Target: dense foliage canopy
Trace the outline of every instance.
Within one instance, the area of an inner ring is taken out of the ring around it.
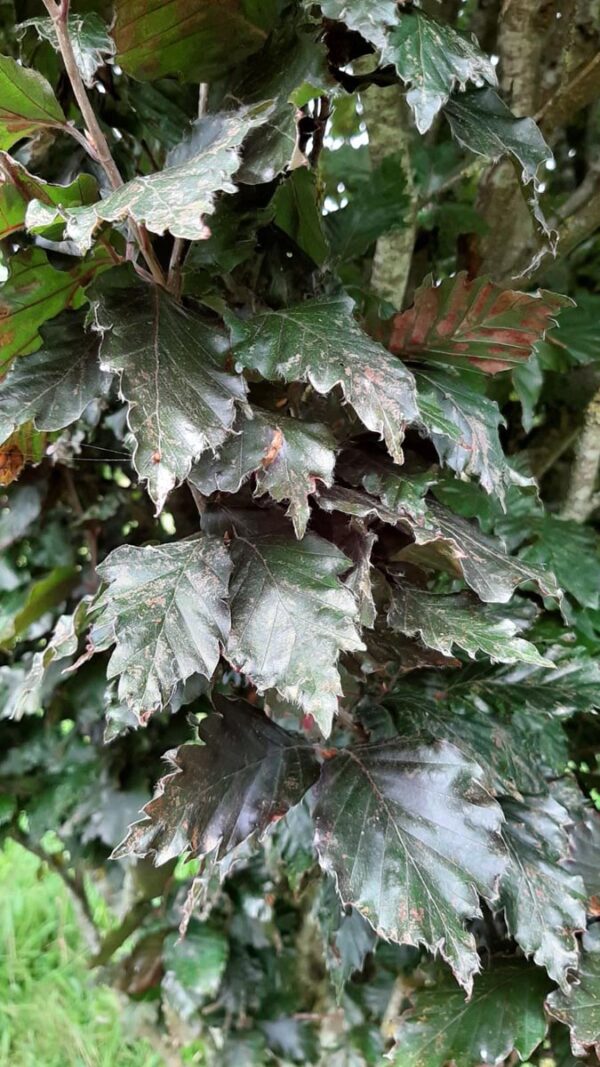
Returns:
[[[422,0],[117,0],[106,3],[14,0],[0,6],[0,650],[0,830],[52,864],[77,900],[93,964],[132,1000],[131,1016],[163,1033],[167,1056],[208,1065],[327,1064],[336,1067],[475,1067],[525,1061],[568,1067],[600,1049],[600,774],[600,558],[598,550],[600,431],[600,7],[595,0]],[[103,939],[92,921],[99,893],[113,922]]]

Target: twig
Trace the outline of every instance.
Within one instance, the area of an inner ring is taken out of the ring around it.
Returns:
[[[88,963],[91,968],[105,965],[128,938],[136,931],[153,908],[151,901],[143,900],[137,902],[125,916],[121,923],[107,934],[97,948],[94,955]]]
[[[320,155],[323,147],[327,124],[330,114],[330,102],[328,97],[324,95],[319,98],[319,104],[318,113],[314,117],[314,130],[312,138],[312,147],[310,155],[310,163],[313,168],[317,167]]]
[[[84,121],[88,138],[112,188],[117,189],[124,183],[89,98],[77,65],[68,29],[69,0],[43,0],[54,26],[60,51],[73,92]],[[155,282],[164,286],[165,281],[162,269],[154,252],[147,232],[144,227],[130,219],[130,224]]]
[[[99,945],[99,937],[92,911],[81,876],[72,876],[59,857],[55,854],[49,853],[40,845],[16,826],[12,826],[9,832],[11,837],[24,848],[43,862],[55,873],[60,877],[70,894],[83,935],[90,951],[97,952]]]
[[[581,523],[586,521],[598,505],[600,497],[600,493],[595,491],[600,463],[600,388],[594,394],[586,410],[583,428],[577,449],[571,473],[569,486],[565,503],[561,513],[562,518]]]
[[[99,581],[96,571],[98,560],[97,531],[95,527],[84,525],[83,530],[89,553],[93,577],[91,582],[87,583],[90,587],[90,592],[94,593],[97,589]],[[83,519],[85,513],[77,492],[72,473],[68,466],[62,465],[61,470],[63,479],[68,496],[74,511],[78,518]]]
[[[167,279],[167,288],[178,301],[181,295],[182,277],[182,269],[186,254],[189,248],[189,242],[181,238],[175,238],[173,244],[169,263]]]

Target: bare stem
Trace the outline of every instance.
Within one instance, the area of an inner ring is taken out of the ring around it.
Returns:
[[[102,167],[112,188],[117,189],[124,183],[89,98],[77,65],[68,29],[69,0],[62,0],[58,3],[53,0],[42,0],[52,20],[65,67],[74,95],[83,118],[89,140],[95,157]],[[144,228],[132,220],[130,224],[155,282],[164,286],[165,281],[162,269],[153,250],[148,234]]]
[[[561,514],[562,518],[581,523],[585,522],[600,503],[600,493],[596,492],[596,484],[600,467],[600,388],[594,394],[586,410],[583,428],[576,452],[570,478],[570,482],[564,507]]]

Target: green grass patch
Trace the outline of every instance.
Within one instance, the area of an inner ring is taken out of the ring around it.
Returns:
[[[0,1067],[163,1067],[163,1059],[145,1042],[128,1036],[121,1020],[119,1003],[113,990],[96,983],[86,967],[85,950],[69,897],[59,877],[45,869],[39,860],[10,840],[0,852]]]

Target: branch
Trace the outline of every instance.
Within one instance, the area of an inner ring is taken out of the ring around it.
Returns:
[[[142,900],[137,902],[125,916],[121,923],[107,934],[100,944],[96,946],[96,950],[89,962],[90,969],[105,965],[131,934],[137,930],[149,913],[154,909],[151,900]]]
[[[12,826],[9,831],[11,837],[24,848],[39,859],[61,878],[71,897],[77,917],[79,925],[89,950],[94,952],[98,950],[99,942],[99,937],[92,911],[81,875],[71,875],[57,854],[49,853],[40,845],[16,826]]]
[[[410,133],[409,121],[403,92],[397,84],[386,88],[372,87],[361,94],[369,137],[369,150],[373,167],[377,167],[392,149],[400,154],[410,204],[403,229],[382,234],[377,241],[372,265],[371,286],[381,297],[390,301],[399,310],[402,306],[408,282],[413,253],[416,230],[417,199],[413,181],[409,147]],[[394,143],[390,143],[390,130],[394,130]]]
[[[600,503],[600,493],[595,491],[600,465],[600,387],[594,394],[586,409],[583,428],[577,449],[571,473],[569,486],[565,503],[560,517],[580,523],[585,522]]]
[[[60,51],[73,92],[84,121],[88,138],[98,161],[102,167],[112,188],[117,189],[124,183],[113,157],[109,146],[92,106],[77,65],[68,29],[69,0],[62,0],[58,3],[53,0],[43,0],[54,26]],[[151,244],[147,231],[130,219],[130,224],[155,282],[164,286],[165,282],[164,276]]]

